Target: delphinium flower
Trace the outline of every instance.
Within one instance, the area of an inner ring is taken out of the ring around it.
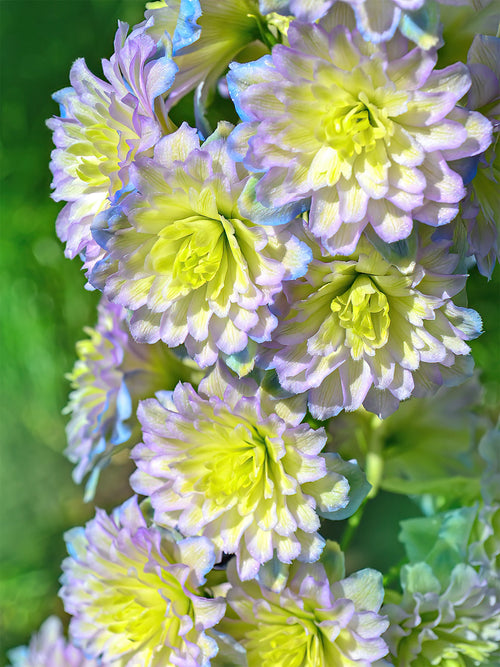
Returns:
[[[484,570],[478,570],[469,559],[469,547],[477,515],[477,506],[465,507],[431,516],[403,521],[400,538],[404,544],[410,563],[400,570],[402,594],[388,591],[383,611],[389,616],[390,626],[385,635],[396,667],[440,665],[484,665],[500,648],[500,590],[495,590]]]
[[[494,591],[488,584],[469,564],[458,564],[452,569],[447,583],[441,583],[427,563],[422,562],[403,566],[401,573],[402,596],[394,595],[391,599],[398,600],[398,604],[391,603],[384,605],[383,610],[389,617],[390,627],[385,635],[396,667],[427,667],[431,665],[453,665],[468,666],[485,664],[491,654],[499,648],[500,636],[500,604]]]
[[[260,13],[257,0],[199,0],[199,2],[183,3],[191,5],[191,18],[197,19],[196,23],[189,21],[185,31],[189,38],[181,41],[173,56],[179,70],[166,101],[168,109],[190,91],[199,86],[195,99],[195,109],[198,125],[205,128],[205,121],[202,117],[206,100],[216,87],[218,79],[223,75],[230,61],[239,60],[254,60],[269,52],[270,46],[278,41],[279,31],[273,26],[272,17],[265,17]],[[154,22],[147,31],[156,38],[160,38],[162,30],[168,30],[172,36],[172,29],[176,27],[178,39],[180,36],[180,25],[176,18],[178,12],[177,3],[163,0],[147,4],[146,16],[154,18]]]
[[[483,459],[483,473],[481,477],[481,497],[476,520],[473,529],[473,534],[470,539],[469,556],[470,562],[479,567],[481,572],[498,591],[500,596],[500,423],[486,433],[479,443],[479,451]]]
[[[66,255],[71,258],[83,253],[86,268],[91,268],[102,252],[91,236],[90,227],[95,216],[110,205],[111,201],[128,185],[128,173],[131,162],[138,156],[152,154],[153,147],[162,135],[171,128],[163,108],[162,96],[170,88],[177,68],[162,46],[157,46],[155,40],[147,35],[144,28],[135,29],[127,37],[128,25],[120,22],[115,41],[115,52],[110,60],[103,60],[103,69],[106,80],[99,79],[88,70],[84,60],[79,58],[74,64],[70,74],[71,88],[66,88],[55,94],[54,99],[61,105],[61,117],[49,120],[47,124],[54,133],[53,139],[56,147],[52,154],[51,168],[53,175],[54,200],[67,202],[57,218],[57,232],[60,239],[66,243]]]
[[[384,418],[395,410],[400,401],[412,396],[430,395],[441,385],[463,380],[470,374],[472,361],[466,341],[477,336],[481,330],[481,320],[475,311],[455,306],[451,298],[462,290],[467,276],[452,274],[459,257],[449,253],[449,241],[432,242],[427,229],[420,230],[415,256],[396,253],[395,264],[388,256],[384,257],[364,238],[360,239],[357,249],[351,256],[318,258],[313,261],[305,278],[289,284],[285,290],[290,309],[282,319],[261,361],[276,370],[282,387],[294,393],[308,392],[310,410],[316,418],[325,419],[337,414],[343,409],[350,412],[362,406]]]
[[[38,633],[32,636],[29,647],[19,647],[10,651],[9,656],[11,667],[97,667],[102,664],[91,658],[87,658],[82,651],[66,641],[63,635],[62,622],[56,617],[50,617],[43,624]]]
[[[228,567],[228,576],[231,587],[227,595],[228,612],[218,628],[238,640],[246,648],[248,667],[344,667],[357,665],[367,667],[375,664],[388,653],[388,648],[381,635],[388,627],[387,619],[379,613],[384,595],[381,573],[371,569],[361,570],[346,578],[342,571],[331,569],[321,562],[310,564],[300,564],[295,562],[283,577],[283,581],[273,581],[270,577],[244,582],[239,579],[232,562]]]
[[[272,12],[278,12],[292,15],[303,22],[312,22],[322,18],[332,12],[332,8],[338,10],[340,5],[345,12],[347,6],[353,10],[357,27],[365,40],[374,43],[389,40],[395,33],[398,26],[416,41],[423,42],[426,48],[437,45],[438,37],[424,28],[435,27],[435,7],[425,3],[425,0],[351,0],[347,3],[332,0],[260,0],[261,13]],[[468,0],[458,0],[453,4],[462,4]]]
[[[242,352],[251,340],[259,342],[269,339],[278,322],[270,307],[274,297],[282,291],[283,281],[305,274],[311,255],[309,247],[297,240],[290,229],[276,229],[260,227],[242,217],[238,209],[237,200],[247,179],[246,171],[232,162],[227,153],[224,134],[230,131],[225,124],[201,146],[195,130],[183,124],[179,130],[163,138],[156,146],[154,160],[137,160],[131,172],[131,182],[137,190],[124,198],[119,207],[113,208],[96,222],[95,236],[106,248],[106,257],[95,267],[90,279],[93,285],[102,289],[107,298],[134,311],[129,325],[136,341],[152,343],[162,339],[170,348],[184,344],[188,352],[202,368],[214,364],[220,354],[230,356]]]
[[[409,494],[432,494],[441,503],[473,503],[478,497],[481,462],[478,452],[476,440],[478,433],[483,433],[492,425],[478,410],[482,396],[482,390],[477,377],[473,376],[461,385],[452,387],[442,387],[433,395],[404,401],[395,412],[383,420],[362,408],[350,413],[343,412],[329,421],[328,428],[330,435],[326,449],[337,452],[344,458],[355,458],[365,471],[371,485],[394,493]]]
[[[204,632],[215,625],[224,614],[225,604],[221,598],[209,599],[199,590],[215,562],[212,544],[205,538],[175,539],[168,532],[147,524],[134,497],[113,511],[110,517],[101,509],[85,527],[71,530],[66,535],[70,557],[64,561],[61,593],[66,611],[71,614],[70,633],[75,643],[88,654],[118,667],[166,667],[172,665],[191,667],[207,667],[217,651],[217,643]]]
[[[454,218],[465,192],[461,177],[448,166],[448,161],[482,153],[491,142],[491,124],[483,115],[455,106],[471,85],[466,65],[458,63],[442,70],[434,70],[437,54],[416,48],[408,52],[401,48],[366,43],[356,31],[351,32],[343,25],[328,31],[320,25],[293,22],[288,29],[289,46],[276,45],[270,54],[253,63],[234,65],[228,75],[229,90],[243,123],[237,126],[230,139],[232,149],[248,168],[258,173],[246,187],[241,205],[244,212],[265,223],[286,222],[292,212],[310,207],[308,226],[332,254],[348,254],[353,252],[364,229],[368,224],[383,241],[392,242],[405,238],[411,233],[414,219],[433,226],[443,225]]]
[[[338,455],[321,453],[327,439],[323,428],[316,430],[301,422],[306,413],[303,398],[282,399],[272,396],[250,379],[236,380],[226,368],[219,364],[200,384],[197,394],[189,384],[179,384],[173,392],[158,394],[158,399],[142,401],[138,413],[145,442],[134,447],[132,456],[139,470],[130,477],[134,491],[150,497],[156,523],[180,530],[185,535],[204,535],[215,544],[218,556],[235,553],[238,571],[242,579],[253,578],[262,564],[272,559],[274,551],[281,562],[290,563],[294,559],[310,562],[317,560],[325,543],[317,531],[320,525],[319,514],[334,519],[343,519],[355,511],[368,490],[362,473],[354,462],[344,462]]]
[[[477,109],[492,121],[494,132],[494,143],[484,154],[464,160],[459,165],[467,185],[467,196],[461,204],[461,209],[455,232],[455,239],[465,254],[475,256],[479,271],[490,278],[499,256],[498,236],[500,225],[498,201],[498,194],[500,187],[500,152],[497,145],[500,137],[500,38],[486,35],[476,35],[468,54],[468,65],[471,73],[472,85],[467,98],[467,104],[470,109]],[[459,228],[462,220],[464,229]]]
[[[164,39],[171,41],[174,55],[182,48],[191,44],[199,38],[200,28],[197,22],[201,14],[201,8],[199,0],[154,0],[146,3],[146,9],[144,13],[145,19],[142,23],[137,24],[134,28],[146,28],[147,33],[158,42]]]
[[[89,338],[77,343],[78,360],[68,378],[71,382],[72,389],[65,413],[72,414],[66,430],[68,443],[66,455],[76,465],[73,476],[79,484],[87,474],[91,473],[87,486],[87,500],[92,497],[101,469],[108,464],[112,455],[127,445],[134,444],[139,440],[138,424],[135,414],[138,400],[154,395],[155,391],[162,389],[171,389],[181,379],[194,381],[199,374],[190,360],[186,363],[179,359],[163,345],[139,345],[131,338],[126,321],[126,310],[121,306],[109,303],[104,297],[98,306],[98,321],[95,328],[85,328]]]

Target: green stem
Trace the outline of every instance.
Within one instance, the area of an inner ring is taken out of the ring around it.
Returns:
[[[403,558],[396,564],[392,566],[384,577],[383,582],[384,588],[388,587],[393,581],[397,580],[399,581],[401,567],[407,562],[407,558]]]
[[[341,548],[344,553],[347,550],[351,542],[360,523],[367,503],[369,499],[369,496],[367,496],[362,503],[356,512],[348,519],[346,528],[342,536],[340,543]]]
[[[342,536],[340,544],[343,551],[345,552],[351,543],[363,516],[364,510],[368,501],[377,495],[382,481],[384,465],[383,452],[382,421],[375,416],[371,425],[371,435],[369,443],[364,443],[367,452],[365,462],[365,471],[367,479],[372,487],[355,514],[349,518],[346,528]]]
[[[278,41],[270,31],[260,15],[251,13],[248,13],[248,16],[255,19],[259,33],[260,38],[263,43],[271,50],[275,45],[279,43]]]
[[[374,498],[378,493],[383,478],[384,466],[383,450],[384,446],[383,421],[374,415],[371,424],[371,434],[365,464],[365,472],[368,481],[372,486],[367,498]]]

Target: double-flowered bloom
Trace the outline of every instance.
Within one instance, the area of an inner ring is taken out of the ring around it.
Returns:
[[[422,8],[425,4],[425,0],[350,0],[348,4],[334,0],[260,0],[261,12],[278,12],[291,15],[302,21],[314,22],[322,18],[334,9],[344,12],[343,19],[347,19],[346,11],[349,6],[354,12],[357,28],[366,40],[375,43],[388,40],[393,36],[401,21],[407,12],[414,12]],[[437,41],[431,34],[427,38],[433,46]],[[418,31],[414,37],[421,36]]]
[[[104,297],[98,307],[98,321],[96,327],[85,329],[90,338],[77,342],[78,359],[68,378],[71,382],[72,389],[65,412],[72,415],[66,429],[68,444],[65,454],[76,466],[73,476],[78,483],[90,472],[87,488],[87,498],[92,497],[101,469],[108,464],[111,457],[120,447],[127,445],[134,433],[139,440],[139,429],[135,413],[138,400],[154,395],[156,390],[173,388],[180,379],[193,381],[200,373],[173,355],[164,345],[139,345],[132,339],[128,330],[126,310],[121,306],[109,303]]]
[[[9,657],[12,667],[97,667],[102,664],[91,658],[87,658],[82,651],[66,641],[63,634],[61,621],[55,617],[50,617],[43,624],[38,633],[32,636],[29,647],[19,647],[9,652]]]
[[[295,393],[308,392],[310,409],[314,416],[324,420],[343,409],[350,411],[362,406],[384,417],[396,409],[400,401],[412,395],[422,396],[434,392],[439,385],[461,380],[470,372],[471,359],[466,341],[481,333],[481,320],[475,311],[455,306],[451,298],[463,289],[466,276],[452,274],[459,257],[449,253],[449,241],[430,242],[430,235],[421,230],[421,237],[415,259],[396,254],[396,259],[384,258],[366,239],[361,239],[355,252],[349,257],[323,258],[314,260],[305,279],[290,284],[286,290],[290,310],[280,323],[267,352],[262,355],[263,362],[276,369],[282,388]]]
[[[386,590],[386,603],[383,609],[391,621],[386,636],[396,667],[416,667],[431,665],[487,665],[492,667],[498,663],[498,650],[500,638],[500,590],[498,586],[498,571],[494,569],[489,572],[476,548],[478,509],[477,505],[402,521],[399,538],[404,543],[409,561],[400,571],[402,594]]]
[[[133,310],[130,329],[137,341],[151,343],[161,340],[171,348],[184,344],[189,353],[202,368],[214,364],[221,353],[230,356],[241,352],[247,347],[249,339],[259,342],[269,340],[278,320],[270,309],[274,296],[282,291],[283,282],[305,274],[311,255],[309,248],[294,237],[292,230],[259,227],[241,216],[236,203],[248,177],[246,170],[229,159],[224,134],[230,130],[225,124],[201,146],[196,131],[184,124],[178,131],[163,138],[156,146],[154,160],[137,160],[131,172],[131,182],[137,190],[96,221],[94,235],[106,249],[106,258],[96,265],[90,279],[109,299]]]
[[[486,35],[476,35],[469,50],[467,58],[472,80],[467,102],[469,108],[481,111],[492,122],[494,131],[492,146],[483,154],[460,162],[459,166],[467,184],[467,195],[461,204],[461,218],[464,230],[458,225],[454,235],[464,253],[475,257],[479,271],[490,278],[500,253],[499,241],[500,217],[498,202],[498,192],[500,188],[500,152],[498,145],[500,134],[500,38]]]
[[[206,538],[181,539],[177,541],[166,531],[147,525],[134,497],[108,515],[100,509],[85,527],[71,530],[66,536],[70,557],[64,561],[61,595],[67,612],[73,615],[69,629],[76,645],[81,647],[87,655],[109,661],[116,667],[164,667],[169,664],[187,667],[207,667],[217,651],[216,642],[204,632],[218,623],[224,613],[225,603],[221,598],[209,599],[199,590],[215,562],[213,547]]]
[[[292,213],[310,207],[309,228],[332,254],[347,254],[353,252],[364,229],[369,225],[387,243],[408,237],[416,220],[436,227],[454,219],[465,191],[461,177],[449,167],[448,161],[482,153],[491,142],[491,124],[482,114],[455,106],[471,85],[466,65],[458,63],[442,70],[434,70],[437,54],[416,48],[408,52],[400,47],[378,46],[365,42],[359,34],[340,25],[328,32],[322,25],[293,22],[288,31],[289,46],[276,45],[271,54],[253,63],[233,65],[228,77],[230,94],[243,121],[233,133],[230,142],[234,152],[255,175],[246,188],[242,201],[243,211],[264,223],[286,222]]]
[[[54,200],[67,202],[57,219],[57,234],[66,245],[66,255],[72,258],[83,253],[87,268],[91,268],[102,252],[91,236],[90,227],[95,216],[101,211],[106,209],[117,194],[128,185],[130,164],[137,156],[151,154],[154,145],[167,130],[167,119],[163,109],[162,95],[167,92],[173,81],[177,67],[165,51],[165,47],[147,34],[145,27],[135,29],[127,37],[128,25],[120,22],[115,41],[115,52],[109,61],[103,59],[103,69],[106,81],[94,76],[88,69],[83,59],[77,60],[71,70],[70,79],[72,87],[61,90],[53,96],[61,107],[61,117],[48,120],[48,127],[54,131],[55,149],[52,154],[51,168],[53,175]]]
[[[319,558],[324,542],[318,531],[320,524],[318,512],[330,518],[345,518],[355,511],[368,489],[357,464],[345,462],[335,455],[321,453],[327,439],[323,429],[314,430],[301,422],[305,415],[304,400],[274,398],[252,380],[234,380],[227,369],[219,366],[201,383],[197,394],[189,384],[179,384],[172,393],[158,394],[158,399],[141,402],[139,414],[145,442],[134,448],[132,456],[139,470],[130,477],[134,491],[149,496],[157,524],[179,529],[185,535],[204,535],[215,544],[218,555],[236,553],[238,571],[242,579],[253,578],[262,564],[272,559],[274,551],[281,562],[290,563],[294,559],[311,562]]]
[[[345,578],[319,562],[314,564],[293,564],[282,582],[261,578],[247,582],[240,582],[231,563],[228,568],[228,575],[231,586],[227,599],[231,612],[219,627],[234,637],[246,648],[248,667],[371,667],[388,653],[388,648],[381,635],[388,627],[388,620],[379,613],[384,595],[381,573],[369,569],[362,570]]]
[[[445,581],[439,579],[427,563],[421,562],[403,566],[401,573],[403,595],[399,597],[399,604],[389,603],[382,608],[389,617],[391,624],[385,636],[397,667],[418,667],[430,665],[478,665],[489,664],[490,655],[497,650],[500,639],[500,599],[485,579],[468,564],[460,563],[454,567]]]

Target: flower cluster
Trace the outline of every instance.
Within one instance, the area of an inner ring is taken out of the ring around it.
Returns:
[[[48,665],[139,667],[382,667],[493,665],[500,655],[499,519],[500,513],[498,431],[482,400],[468,342],[482,333],[481,316],[466,305],[467,270],[475,263],[489,277],[498,258],[499,37],[471,36],[468,55],[450,63],[443,56],[438,4],[429,0],[159,0],[147,3],[143,21],[131,28],[120,22],[111,59],[103,61],[104,79],[96,78],[80,59],[71,68],[71,87],[56,94],[62,115],[49,121],[56,147],[52,156],[54,199],[65,202],[56,227],[69,257],[81,256],[90,288],[102,291],[97,324],[77,346],[79,358],[71,375],[66,455],[75,465],[75,481],[88,477],[86,499],[91,500],[100,472],[118,452],[128,453],[136,469],[127,481],[137,495],[109,513],[100,509],[84,527],[69,530],[60,595],[71,618],[67,645],[55,620],[48,620],[28,651],[14,654],[15,666]],[[377,521],[376,538],[363,552],[360,535],[370,536],[369,515],[354,539],[364,508],[381,489],[412,496],[418,516],[401,522],[407,562],[382,561],[377,572],[377,542],[393,539],[382,500],[369,505]],[[195,127],[180,118],[190,106]],[[402,592],[390,588],[399,578]],[[346,575],[343,552],[352,570]]]

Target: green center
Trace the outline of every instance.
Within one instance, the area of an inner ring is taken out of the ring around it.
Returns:
[[[99,624],[107,626],[108,631],[115,636],[115,648],[124,652],[141,645],[151,643],[155,646],[164,643],[166,633],[177,635],[180,628],[179,615],[192,615],[191,601],[185,594],[179,581],[169,572],[163,571],[163,576],[139,568],[132,579],[122,575],[121,580],[116,580],[107,588],[96,609],[96,614]]]
[[[294,621],[290,618],[283,618],[283,610],[272,605],[277,622],[271,622],[267,619],[259,624],[255,629],[248,632],[245,644],[247,650],[249,667],[316,667],[324,664],[323,639],[314,614],[305,612],[297,607],[290,614]]]
[[[359,275],[349,289],[341,295],[333,299],[330,306],[333,313],[337,315],[341,326],[346,330],[346,341],[352,350],[353,357],[358,360],[363,353],[381,347],[387,342],[390,322],[388,300],[384,293],[380,291],[367,275]]]
[[[181,284],[194,289],[200,287],[213,279],[219,270],[223,259],[226,236],[224,226],[221,221],[197,216],[178,221],[162,230],[150,253],[155,271],[162,274],[169,274]]]
[[[200,456],[204,459],[203,466],[205,472],[198,485],[198,489],[203,491],[206,496],[218,504],[225,504],[230,496],[242,496],[250,493],[263,482],[265,488],[269,470],[268,453],[268,439],[261,435],[257,429],[240,423],[236,428],[226,430],[217,447],[213,441],[209,446],[211,451],[210,456],[206,456],[207,452],[199,450]],[[261,493],[266,493],[267,489],[263,488]]]
[[[342,103],[335,103],[324,115],[321,123],[325,142],[338,151],[344,157],[350,157],[355,154],[359,155],[362,151],[370,153],[376,146],[376,142],[391,133],[392,123],[387,117],[386,113],[371,103],[364,92],[360,92],[356,98],[349,96],[350,100],[343,98]]]

